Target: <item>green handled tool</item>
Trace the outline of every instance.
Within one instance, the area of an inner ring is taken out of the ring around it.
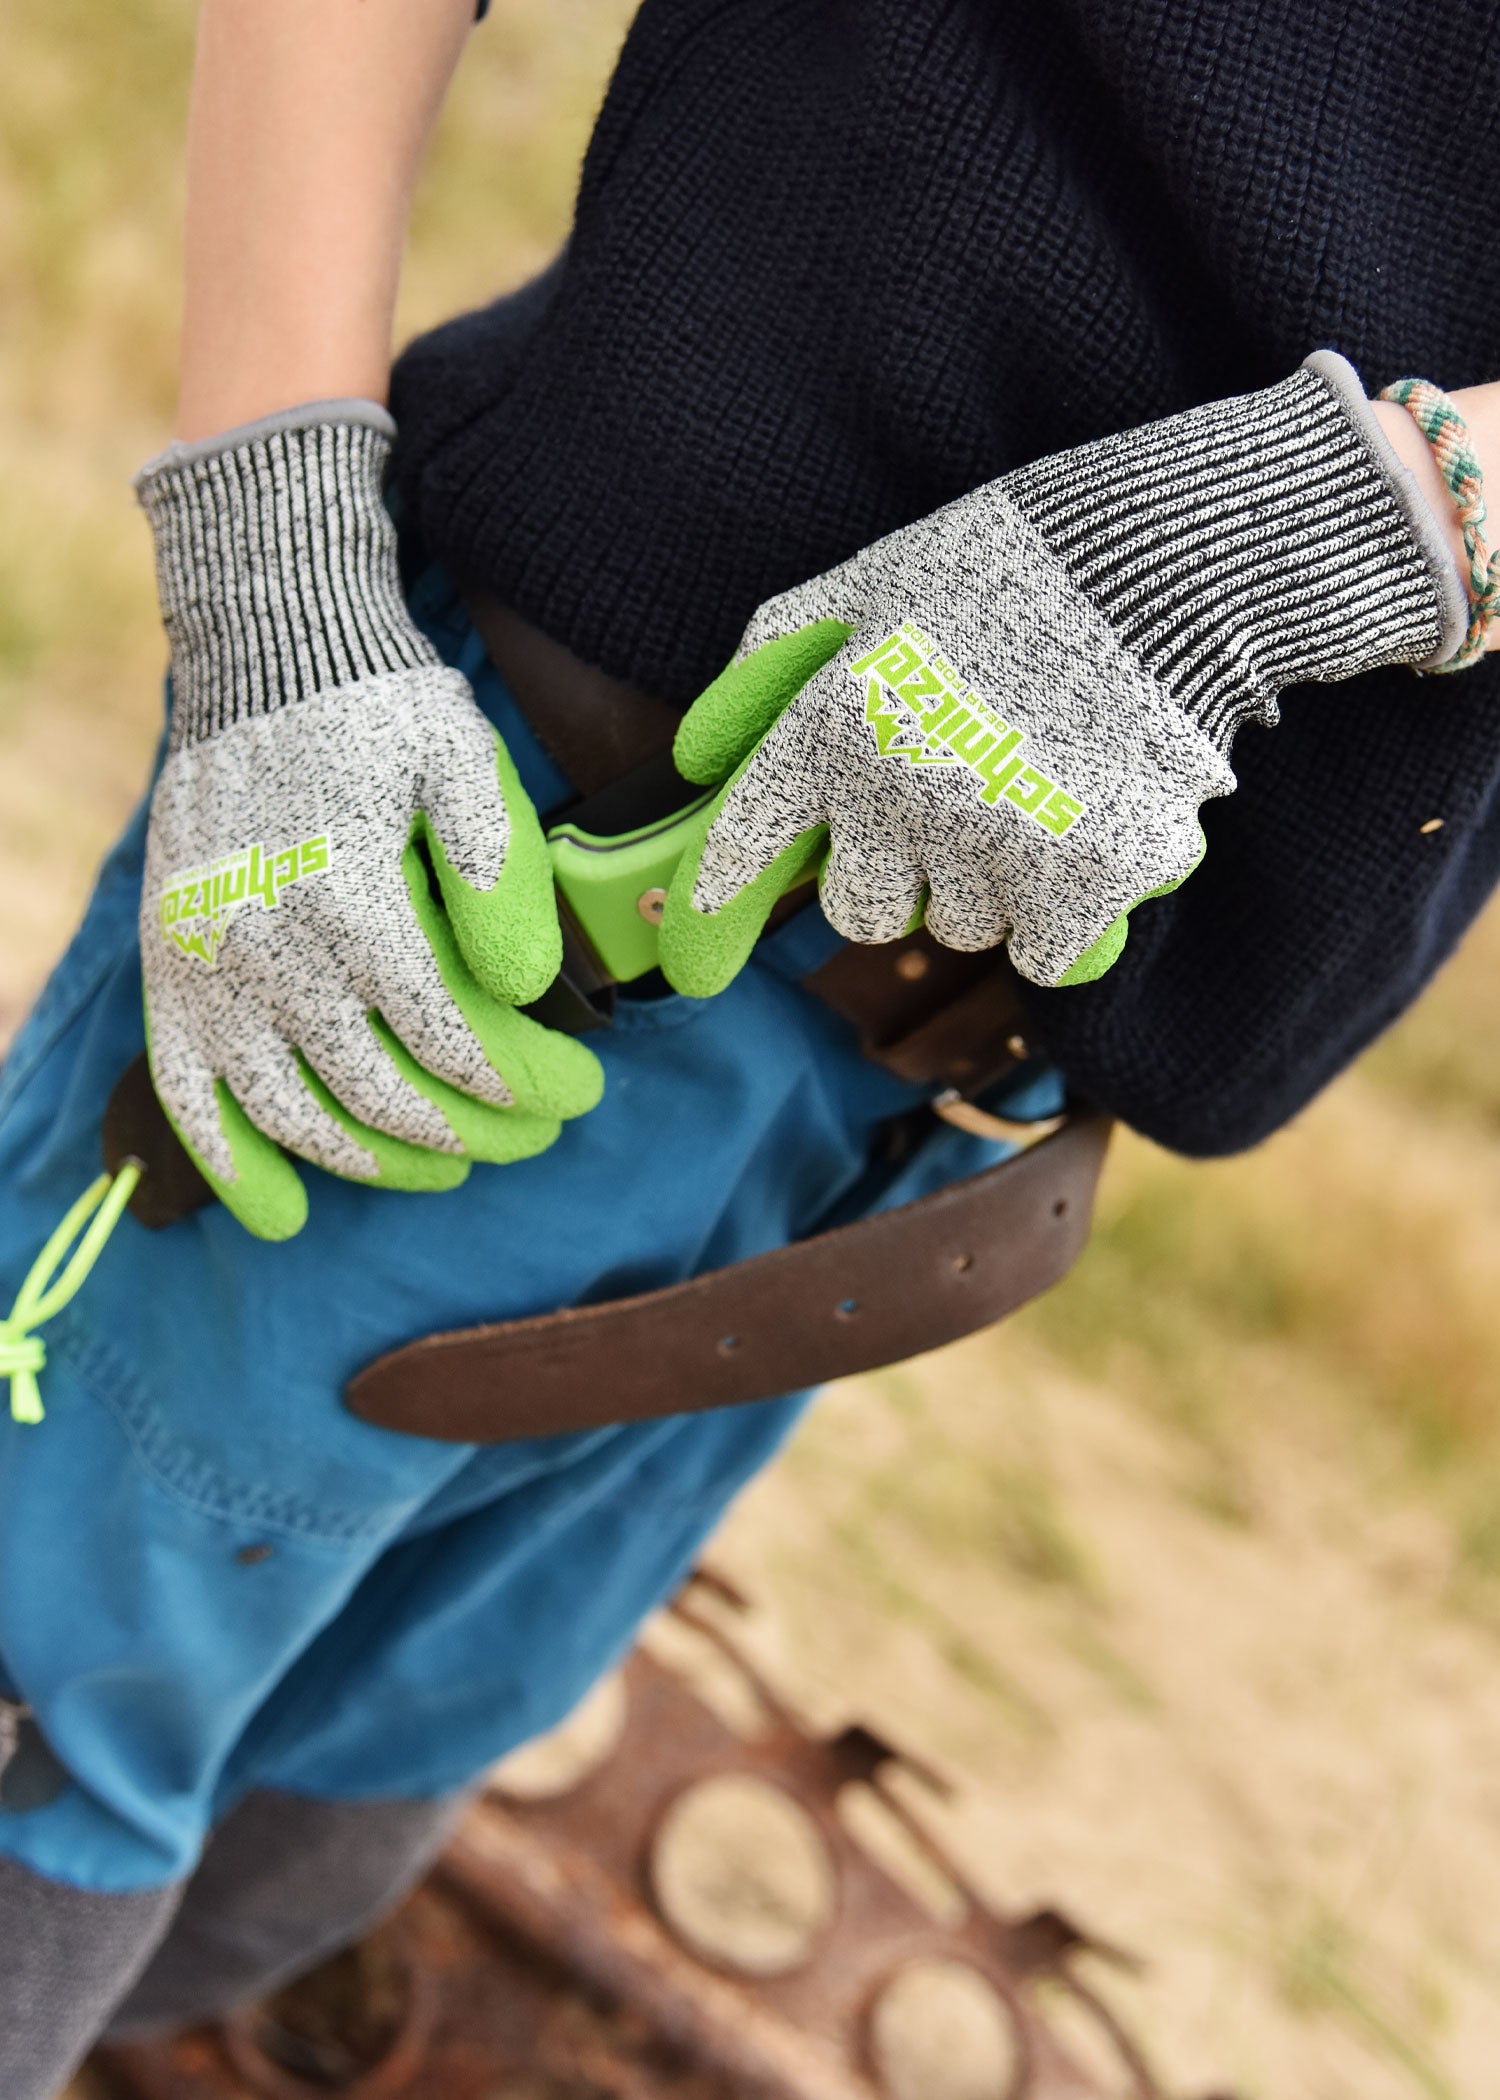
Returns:
[[[680,804],[662,814],[641,816],[638,810],[656,786],[679,797],[688,787],[672,767],[669,782],[660,760],[622,785],[634,785],[633,797],[616,799],[616,789],[594,798],[546,832],[557,896],[610,981],[631,983],[657,967],[659,930],[668,886],[693,832],[693,820],[712,798],[712,791],[701,792],[685,808]],[[637,819],[616,832],[605,828],[618,816],[628,816],[634,801]]]

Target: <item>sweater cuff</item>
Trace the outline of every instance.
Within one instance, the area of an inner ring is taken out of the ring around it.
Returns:
[[[1222,749],[1244,720],[1277,721],[1277,693],[1298,682],[1341,680],[1383,664],[1427,664],[1449,652],[1463,632],[1462,592],[1446,546],[1417,490],[1396,478],[1389,448],[1371,441],[1368,407],[1352,367],[1325,351],[1276,387],[1195,409],[1021,470],[1007,488],[1131,650]]]
[[[406,613],[400,590],[393,525],[382,499],[382,479],[390,449],[389,418],[372,404],[316,404],[199,446],[175,447],[142,470],[135,487],[154,534],[160,601],[172,651],[172,747],[214,736],[233,723],[328,689],[437,661]],[[334,406],[367,410],[357,418],[328,419]]]

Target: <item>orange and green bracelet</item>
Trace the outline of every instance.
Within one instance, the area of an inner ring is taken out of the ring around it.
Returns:
[[[1500,553],[1491,553],[1486,536],[1487,517],[1482,472],[1465,419],[1450,396],[1429,381],[1406,377],[1385,388],[1379,397],[1405,407],[1430,445],[1443,479],[1457,507],[1468,564],[1469,626],[1463,642],[1451,659],[1430,668],[1445,673],[1469,667],[1485,653],[1491,629],[1500,615]]]

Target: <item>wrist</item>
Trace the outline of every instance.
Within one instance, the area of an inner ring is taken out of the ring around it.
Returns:
[[[384,409],[387,392],[387,367],[359,369],[348,360],[330,359],[323,365],[307,361],[280,377],[265,371],[231,377],[222,374],[200,389],[183,388],[172,425],[172,443],[186,445],[211,444],[222,434],[252,427],[277,415],[295,413],[300,404],[363,402]]]
[[[276,416],[293,413],[306,404],[364,404],[384,411],[388,395],[389,355],[371,345],[386,338],[367,329],[328,332],[322,339],[280,325],[269,340],[257,341],[256,325],[243,313],[208,356],[189,339],[184,346],[183,373],[172,431],[173,442],[190,445],[210,442],[220,434],[251,427]]]

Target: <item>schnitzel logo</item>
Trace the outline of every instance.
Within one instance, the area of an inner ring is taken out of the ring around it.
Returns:
[[[1009,725],[963,681],[916,625],[908,621],[851,666],[851,675],[865,685],[865,720],[874,735],[878,756],[918,766],[962,766],[978,784],[980,801],[995,807],[1003,799],[1028,815],[1053,836],[1062,837],[1085,811],[1084,804],[1058,786],[1024,755],[1025,733]]]
[[[323,835],[277,851],[257,844],[198,868],[179,871],[168,878],[159,898],[158,915],[163,939],[187,957],[214,969],[228,924],[234,913],[249,905],[273,911],[290,885],[328,871],[332,861],[330,839]]]

